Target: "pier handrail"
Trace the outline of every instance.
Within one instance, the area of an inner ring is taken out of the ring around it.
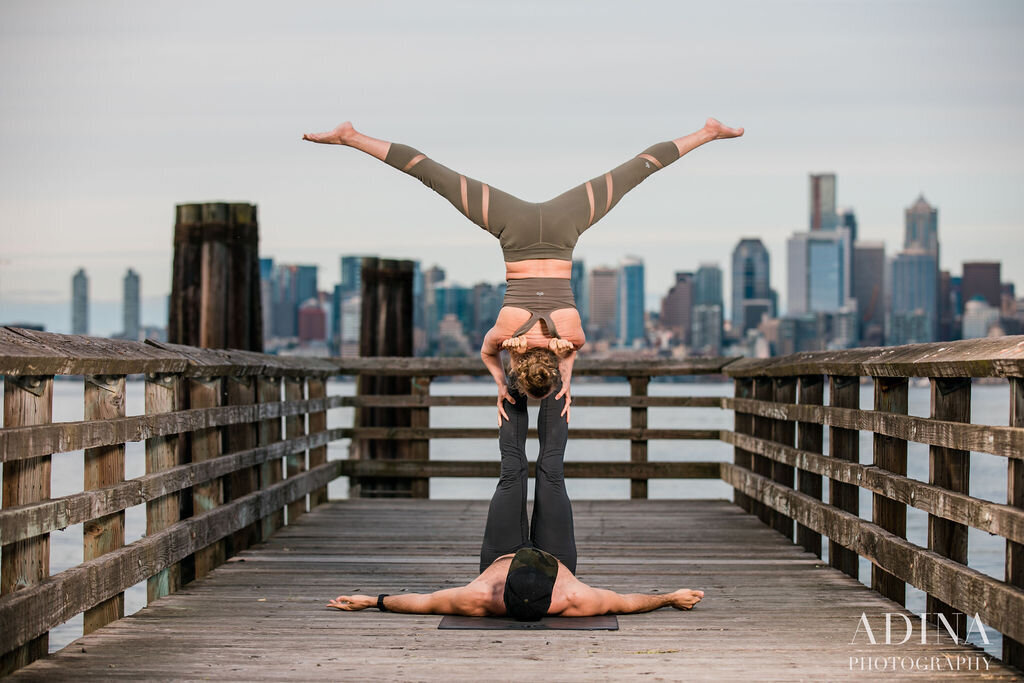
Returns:
[[[4,426],[0,431],[0,460],[4,467],[4,508],[1,513],[0,675],[45,655],[47,630],[84,611],[87,633],[123,615],[122,591],[146,578],[150,601],[178,589],[183,582],[205,574],[232,553],[265,538],[289,519],[326,500],[326,483],[342,475],[367,494],[394,495],[382,482],[408,481],[407,495],[425,495],[430,477],[497,477],[500,463],[429,460],[429,441],[436,438],[494,438],[496,429],[429,427],[431,406],[493,406],[493,396],[431,396],[430,383],[436,376],[486,376],[478,359],[365,358],[315,359],[100,339],[0,328],[0,374],[5,377]],[[580,359],[574,375],[627,378],[630,396],[574,396],[574,405],[629,408],[629,428],[572,428],[572,438],[629,440],[629,462],[566,462],[566,476],[631,479],[631,497],[644,499],[651,478],[720,478],[734,488],[736,503],[820,558],[827,538],[829,563],[856,578],[859,556],[872,562],[872,588],[904,605],[907,582],[929,593],[928,613],[942,613],[961,636],[966,624],[956,613],[975,616],[1004,635],[1004,661],[1023,666],[1024,615],[1024,337],[797,354],[775,359],[698,358],[678,360]],[[694,439],[732,444],[734,462],[648,462],[647,443],[654,439]],[[1009,427],[970,424],[971,378],[1006,378],[1010,386]],[[650,429],[646,414],[650,407],[703,407],[733,411],[734,429]],[[971,497],[966,483],[971,450],[1007,457],[1007,504]],[[648,396],[652,377],[728,375],[734,382],[734,397]],[[1006,538],[1006,579],[1000,581],[967,567],[967,526]],[[406,377],[413,387],[404,395],[327,396],[326,379],[335,375]],[[85,562],[49,577],[48,533],[80,522],[85,525]],[[55,500],[50,497],[50,454],[85,449],[85,490]],[[84,376],[85,420],[52,423],[52,389],[54,375]],[[906,414],[909,379],[926,377],[932,388],[931,415],[927,419]],[[931,464],[928,483],[906,477],[907,442],[928,444]],[[124,415],[125,375],[145,375],[146,415]],[[124,546],[123,510],[147,503],[147,536]],[[146,441],[147,474],[124,482],[124,443]],[[926,549],[906,540],[907,505],[929,513],[929,543]],[[355,407],[353,427],[327,429],[327,410]],[[858,437],[861,430],[874,432],[873,464],[859,463]],[[351,458],[327,462],[327,443],[352,438]],[[372,442],[401,443],[397,459],[373,459]],[[874,381],[874,410],[858,406],[862,377]],[[873,493],[871,522],[861,518],[857,502],[860,487]],[[828,453],[823,447],[825,426],[830,427]],[[403,415],[397,422],[373,417]],[[829,503],[822,502],[825,479]]]

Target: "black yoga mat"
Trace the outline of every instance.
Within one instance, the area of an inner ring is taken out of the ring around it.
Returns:
[[[544,617],[540,621],[524,622],[509,618],[499,617],[472,617],[447,615],[439,622],[438,629],[487,630],[618,630],[618,624],[616,615],[608,615],[584,617]]]

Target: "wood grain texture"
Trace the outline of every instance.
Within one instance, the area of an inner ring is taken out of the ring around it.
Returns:
[[[829,376],[829,405],[839,408],[857,409],[859,405],[860,378],[855,376]],[[829,456],[835,459],[854,463],[859,462],[859,433],[853,430],[832,426],[829,431]],[[829,501],[831,505],[856,516],[859,512],[859,492],[856,486],[833,479],[829,479]],[[857,553],[837,540],[834,535],[829,535],[829,559],[830,565],[843,571],[854,578],[858,577],[858,560]]]
[[[630,462],[639,464],[647,462],[648,454],[648,444],[646,439],[631,439],[630,444]],[[646,430],[648,422],[647,407],[631,407],[630,412],[630,427],[634,430]],[[630,499],[645,499],[648,495],[648,487],[646,479],[635,477],[630,480]],[[629,378],[631,396],[643,396],[647,394],[650,378],[646,376],[634,376]]]
[[[263,405],[281,402],[282,396],[281,378],[276,377],[262,377],[257,378],[257,390],[259,403]],[[259,429],[259,443],[261,447],[271,446],[281,441],[282,437],[282,421],[280,417],[271,417],[260,422]],[[277,483],[283,479],[283,461],[281,457],[267,459],[259,465],[259,477],[261,488]],[[285,525],[284,510],[280,509],[262,520],[261,531],[262,540],[266,540],[278,529]]]
[[[1024,539],[1006,540],[1005,576],[1008,583],[1024,590]],[[1007,505],[1024,514],[1024,461],[1010,459],[1007,464]],[[1024,378],[1010,378],[1010,405],[1009,426],[1024,427]],[[1024,672],[1024,640],[1004,637],[1003,648],[1003,660]]]
[[[773,401],[783,403],[795,403],[797,396],[797,377],[777,377],[772,379],[773,391]],[[794,446],[796,426],[794,422],[783,420],[772,420],[772,441],[788,446]],[[795,471],[792,465],[777,461],[771,461],[771,475],[773,480],[783,485],[791,488],[795,488]],[[776,510],[772,516],[772,527],[788,539],[792,541],[794,530],[793,520]]]
[[[295,477],[306,471],[307,453],[303,451],[292,451],[285,459],[285,478]],[[306,383],[304,379],[296,377],[285,377],[284,382],[284,389],[285,401],[299,401],[305,399]],[[306,435],[306,415],[293,415],[285,418],[285,439],[294,439]],[[292,524],[307,510],[305,497],[292,501],[287,508],[287,523]]]
[[[824,376],[820,375],[803,375],[798,378],[798,400],[800,405],[822,406],[824,398]],[[797,447],[803,451],[819,454],[823,453],[823,428],[821,424],[802,422],[797,424]],[[818,500],[822,500],[823,486],[821,474],[798,468],[797,473],[797,485],[799,491]],[[797,523],[796,534],[797,543],[809,552],[820,558],[822,554],[822,538],[819,533]]]
[[[881,470],[903,476],[907,475],[907,441],[880,434],[873,434],[873,464]],[[908,380],[904,378],[879,378],[874,379],[874,410],[890,413],[905,414],[908,410]],[[875,492],[872,498],[872,520],[882,528],[901,538],[906,538],[906,504]],[[883,568],[872,564],[872,587],[883,595],[904,606],[906,598],[906,585]]]
[[[734,410],[734,433],[753,435],[753,416]],[[753,397],[753,379],[741,377],[736,377],[734,381],[734,397],[741,399],[749,399]],[[734,447],[733,461],[736,466],[752,470],[753,454],[738,446]],[[753,512],[753,502],[744,493],[734,488],[734,503],[747,512]]]
[[[183,398],[183,381],[176,374],[148,375],[145,385],[145,408],[147,414],[161,414],[173,412],[179,408]],[[175,435],[153,437],[146,442],[146,474],[151,475],[171,470],[182,464],[186,457],[183,439]],[[146,501],[146,534],[150,535],[171,526],[180,520],[180,497],[179,489]],[[176,562],[147,580],[147,603],[179,590],[181,583],[181,566]]]

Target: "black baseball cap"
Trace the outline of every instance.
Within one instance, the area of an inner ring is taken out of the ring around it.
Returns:
[[[552,593],[558,571],[558,560],[548,553],[536,548],[523,548],[517,551],[511,562],[505,584],[504,601],[508,615],[519,621],[537,621],[546,615],[551,602]]]

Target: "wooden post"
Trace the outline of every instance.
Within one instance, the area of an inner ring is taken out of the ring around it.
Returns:
[[[769,378],[759,377],[754,380],[754,399],[764,401],[771,401],[773,397],[773,381]],[[758,438],[772,440],[772,419],[754,415],[753,420],[753,435]],[[755,473],[770,479],[772,475],[771,461],[763,455],[754,454],[752,465]],[[765,525],[772,526],[772,508],[758,501],[753,501],[753,511]]]
[[[824,396],[824,380],[822,375],[805,375],[799,377],[798,385],[799,403],[803,405],[822,406]],[[797,428],[797,448],[814,453],[823,453],[823,425],[816,423],[799,422]],[[797,543],[809,552],[820,558],[822,554],[822,534],[798,523],[796,533]],[[823,488],[821,475],[801,469],[798,472],[798,487],[801,492],[818,500],[822,499]]]
[[[236,470],[226,477],[224,496],[225,502],[237,499],[257,490],[259,486],[258,477],[259,465]],[[234,453],[254,448],[257,442],[257,423],[242,423],[227,427],[224,434],[224,453]],[[256,389],[254,377],[239,375],[226,378],[226,396],[228,405],[250,405],[256,403]],[[225,552],[230,557],[260,541],[262,533],[261,526],[257,521],[247,527],[236,532],[229,537],[229,546]]]
[[[644,439],[630,441],[630,461],[635,464],[642,464],[648,462],[648,441]],[[630,427],[634,429],[648,429],[648,412],[646,407],[632,407],[630,411],[631,420]],[[650,376],[631,376],[629,380],[631,392],[631,397],[647,396]],[[630,493],[631,499],[646,499],[648,495],[648,479],[631,479],[631,488]]]
[[[773,382],[773,393],[775,402],[791,404],[797,403],[797,377],[776,377]],[[795,423],[785,420],[773,420],[773,440],[790,447],[794,446],[795,432]],[[772,461],[771,466],[773,480],[791,489],[795,488],[794,475],[794,466]],[[773,527],[791,542],[793,538],[794,523],[791,518],[780,512],[772,511]]]
[[[84,384],[84,420],[102,420],[125,416],[125,376],[86,376]],[[125,444],[84,449],[84,491],[90,491],[124,481],[125,465]],[[83,561],[88,561],[124,546],[124,512],[120,511],[88,521],[83,526]],[[83,633],[88,634],[103,626],[124,616],[124,593],[118,594],[85,611],[83,618]]]
[[[860,378],[855,376],[830,376],[830,405],[836,407],[859,409]],[[852,462],[859,462],[859,431],[834,427],[829,427],[830,456],[837,459]],[[830,504],[855,515],[859,515],[859,486],[829,479]],[[829,566],[839,569],[855,579],[859,578],[859,559],[857,553],[844,547],[830,538],[829,543]]]
[[[1024,461],[1017,458],[1009,458],[1007,462],[1007,505],[1024,509]],[[1007,539],[1006,548],[1005,579],[1008,584],[1024,589],[1024,545]],[[1010,385],[1010,414],[1009,425],[1015,427],[1024,427],[1024,378],[1013,377],[1009,379]],[[1003,635],[1002,660],[1024,671],[1024,643]]]
[[[53,376],[6,376],[4,383],[4,428],[52,423]],[[0,595],[6,595],[22,588],[39,584],[49,576],[50,546],[49,533],[5,545],[0,552]],[[3,463],[2,506],[7,508],[48,499],[51,492],[51,455],[12,461]],[[0,653],[0,677],[48,654],[48,634],[43,634],[22,646],[6,653]]]
[[[170,342],[210,348],[230,348],[262,351],[262,316],[258,256],[258,231],[256,206],[249,203],[178,204],[176,211],[172,289],[169,311],[168,337]]]
[[[408,455],[410,459],[425,461],[429,460],[430,444],[429,439],[417,439],[410,442]],[[429,405],[410,409],[410,426],[420,428],[430,428]],[[432,377],[428,376],[419,376],[413,378],[411,386],[412,395],[421,397],[429,397]],[[412,480],[412,498],[429,498],[430,484],[429,478],[418,478]]]
[[[145,386],[145,409],[147,415],[172,412],[180,409],[180,379],[174,374],[147,375]],[[173,435],[152,437],[146,440],[146,473],[151,474],[166,470],[181,464],[179,452],[180,442],[179,435]],[[168,494],[146,503],[147,521],[146,532],[149,536],[180,521],[180,496],[178,492]],[[179,590],[181,585],[181,567],[179,562],[162,570],[147,580],[147,602],[151,602]]]
[[[753,434],[753,417],[749,414],[734,411],[734,431],[739,434]],[[753,379],[745,377],[736,377],[734,381],[734,397],[748,399],[753,396]],[[734,450],[734,465],[751,470],[753,454],[735,445]],[[752,501],[749,496],[734,488],[734,503],[746,511],[752,513]]]
[[[971,382],[970,378],[932,378],[931,383],[931,418],[940,420],[970,423]],[[969,475],[970,453],[966,451],[934,446],[929,446],[929,483],[954,492],[969,493]],[[929,549],[962,564],[967,565],[968,535],[967,526],[929,514],[928,521],[928,535]],[[927,597],[927,610],[930,621],[937,622],[937,614],[943,613],[960,638],[965,635],[967,626],[965,616],[929,593]]]
[[[327,428],[327,411],[316,411],[309,414],[308,421],[310,435],[324,432]],[[321,377],[311,377],[307,379],[308,387],[308,399],[320,399],[326,397],[326,381]],[[324,445],[309,449],[309,465],[310,469],[327,462],[328,445]],[[310,510],[317,506],[327,502],[327,488],[323,487],[310,493],[309,504]]]
[[[908,380],[904,378],[874,377],[874,410],[905,415],[908,413]],[[873,439],[874,465],[880,469],[906,476],[907,472],[907,441],[875,433]],[[906,538],[907,509],[905,504],[874,493],[872,519],[874,523],[902,538]],[[872,564],[872,588],[891,600],[905,606],[907,584],[876,564]]]
[[[273,403],[280,402],[282,398],[280,378],[276,377],[260,376],[257,380],[258,401],[262,403]],[[259,444],[263,446],[271,444],[281,440],[282,430],[282,418],[278,417],[262,421],[259,425]],[[261,488],[265,488],[283,480],[282,471],[282,459],[278,458],[264,462],[260,467],[260,473],[259,477]],[[265,541],[278,529],[284,525],[284,509],[282,508],[262,519],[261,539]]]
[[[304,401],[305,385],[304,377],[286,377],[284,381],[285,387],[285,401]],[[300,414],[285,417],[285,439],[292,439],[306,434],[306,414]],[[306,471],[306,451],[301,451],[288,455],[285,460],[286,464],[286,476],[291,477]],[[293,524],[306,510],[306,500],[304,496],[287,505],[287,524]]]
[[[215,427],[193,431],[191,442],[191,462],[199,462],[216,458],[222,454],[222,445],[220,429]],[[189,383],[190,404],[192,408],[212,408],[221,404],[221,389],[222,383],[220,378],[192,378]],[[193,487],[193,514],[198,515],[213,509],[223,503],[223,476]],[[195,578],[200,579],[226,560],[225,541],[222,539],[195,553]]]

